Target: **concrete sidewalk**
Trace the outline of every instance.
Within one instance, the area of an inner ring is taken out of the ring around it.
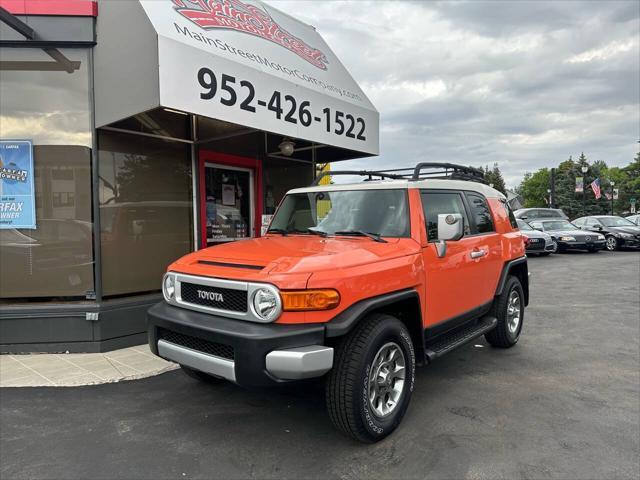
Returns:
[[[118,382],[124,380],[144,378],[178,368],[176,364],[162,360],[151,353],[147,344],[104,353],[70,354],[36,354],[14,355],[0,355],[0,387],[75,386]]]

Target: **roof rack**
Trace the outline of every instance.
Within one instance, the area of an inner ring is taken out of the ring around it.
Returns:
[[[485,183],[483,170],[477,168],[450,163],[432,162],[422,162],[417,164],[414,168],[406,168],[379,170],[350,170],[328,171],[323,172],[313,181],[312,186],[317,186],[322,179],[327,176],[342,175],[350,175],[367,177],[362,181],[371,181],[375,179],[390,179],[416,181],[426,179],[444,179],[473,181],[481,183]]]

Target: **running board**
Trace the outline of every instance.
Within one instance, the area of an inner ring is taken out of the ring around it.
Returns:
[[[432,343],[426,345],[425,356],[428,363],[445,354],[481,336],[495,328],[497,324],[497,318],[490,316],[485,316],[478,320],[478,322],[472,325],[446,333],[439,337]]]

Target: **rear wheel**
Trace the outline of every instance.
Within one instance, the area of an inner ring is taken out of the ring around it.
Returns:
[[[496,317],[498,321],[496,328],[485,335],[487,342],[496,347],[503,348],[509,348],[517,343],[522,329],[524,314],[524,295],[522,287],[518,278],[514,276],[509,276],[505,284],[502,294],[495,298],[492,308],[492,315]]]
[[[343,339],[336,351],[334,366],[327,377],[326,388],[326,401],[329,415],[335,427],[344,433],[360,441],[368,443],[379,441],[395,430],[400,423],[409,404],[415,381],[415,351],[409,333],[405,325],[394,317],[384,314],[373,314],[364,320]]]
[[[618,240],[613,236],[611,235],[606,238],[606,246],[607,250],[612,251],[618,250],[619,246]]]
[[[183,372],[188,376],[192,378],[202,382],[214,384],[221,383],[225,381],[225,379],[196,370],[191,368],[184,365],[180,365]]]

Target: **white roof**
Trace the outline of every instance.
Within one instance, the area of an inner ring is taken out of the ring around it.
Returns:
[[[371,181],[343,184],[320,185],[309,187],[299,188],[291,190],[287,193],[305,193],[327,191],[370,190],[368,189],[433,189],[474,191],[480,193],[488,198],[505,199],[505,196],[497,190],[487,185],[478,182],[459,180],[437,179],[425,179],[416,181],[408,180],[385,180]]]

